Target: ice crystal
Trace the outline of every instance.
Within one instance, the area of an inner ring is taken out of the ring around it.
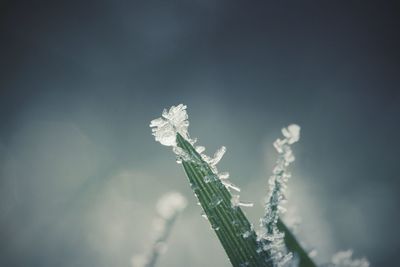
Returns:
[[[176,146],[176,134],[180,133],[183,137],[188,138],[188,128],[189,124],[188,117],[186,110],[187,106],[180,103],[177,107],[173,106],[167,111],[165,108],[161,117],[151,121],[150,126],[155,137],[155,140],[166,146]]]
[[[204,152],[205,151],[205,147],[203,146],[196,146],[195,148],[196,152],[200,154]]]
[[[226,147],[224,146],[223,146],[217,150],[214,155],[214,156],[209,164],[212,165],[216,165],[222,158],[226,151]]]
[[[213,207],[215,207],[219,205],[223,200],[221,196],[217,195],[213,195],[211,198],[210,206]]]
[[[229,172],[220,172],[218,175],[219,178],[222,179],[228,179],[230,175],[229,176]]]
[[[220,226],[216,224],[212,224],[211,226],[211,230],[212,229],[216,231],[218,231],[220,228]]]
[[[242,234],[243,238],[247,238],[250,237],[251,233],[250,231],[246,231]]]
[[[229,190],[230,189],[232,189],[238,192],[242,191],[240,189],[240,188],[231,182],[227,180],[221,180],[222,184]]]
[[[274,266],[287,266],[293,256],[290,252],[288,254],[284,241],[284,233],[279,231],[277,224],[280,214],[284,213],[286,209],[281,205],[286,201],[285,190],[287,186],[287,182],[291,175],[287,170],[288,167],[295,159],[290,145],[298,141],[300,137],[300,126],[294,124],[282,129],[283,139],[277,139],[273,144],[278,154],[278,158],[272,172],[273,174],[269,179],[268,183],[270,192],[265,205],[265,215],[260,220],[261,229],[257,235],[263,249],[270,252]]]
[[[229,176],[229,172],[223,172],[219,173],[216,165],[219,163],[226,151],[226,147],[223,146],[216,151],[212,157],[202,153],[206,150],[204,146],[196,146],[195,149],[198,154],[193,156],[183,149],[177,146],[176,140],[176,136],[178,133],[192,145],[196,143],[197,139],[190,139],[189,137],[188,128],[189,124],[187,110],[186,112],[187,105],[180,104],[176,106],[172,106],[169,110],[165,109],[164,110],[161,117],[151,121],[150,126],[152,129],[152,133],[155,137],[155,140],[164,145],[173,147],[173,151],[177,157],[177,163],[182,163],[182,161],[191,162],[195,162],[202,172],[208,172],[206,163],[215,176],[208,176],[204,177],[205,182],[209,182],[216,181],[216,179],[220,179],[222,184],[229,190],[231,189],[240,192],[240,188],[228,180]]]
[[[292,124],[287,127],[288,128],[283,128],[282,131],[282,133],[285,137],[288,143],[288,144],[292,144],[298,141],[299,141],[300,137],[300,126],[299,126],[295,124]]]
[[[231,205],[234,209],[235,208],[239,206],[246,207],[252,207],[255,205],[251,202],[241,202],[240,199],[240,195],[232,195],[231,201]]]
[[[183,159],[183,161],[193,161],[193,159],[186,151],[179,147],[175,146],[174,148],[173,146],[173,151],[177,156],[177,163],[181,163]]]
[[[333,255],[332,260],[332,267],[368,267],[371,265],[370,264],[366,258],[356,259],[352,259],[353,252],[352,250],[348,250],[346,251],[340,251]]]
[[[204,181],[207,183],[218,181],[218,179],[219,179],[217,175],[213,174],[209,175],[207,175],[204,177]]]

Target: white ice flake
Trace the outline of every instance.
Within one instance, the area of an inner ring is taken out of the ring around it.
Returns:
[[[241,206],[244,207],[253,207],[254,205],[254,203],[250,202],[244,202],[240,201],[240,195],[234,194],[233,196],[232,194],[231,202],[231,206],[234,208]]]
[[[214,155],[214,157],[213,157],[211,162],[210,163],[210,164],[215,166],[215,165],[219,163],[219,162],[222,158],[226,151],[226,147],[224,146],[223,146],[217,150]]]
[[[229,190],[230,189],[232,189],[238,192],[242,191],[241,190],[240,188],[228,180],[226,178],[225,180],[221,180],[222,184]]]
[[[300,126],[299,126],[295,124],[292,124],[287,127],[282,129],[282,134],[284,135],[287,140],[288,144],[292,144],[298,141],[299,141],[300,137]]]
[[[219,178],[223,180],[224,179],[228,179],[229,177],[229,172],[220,172],[218,175]]]
[[[186,105],[180,104],[177,107],[173,106],[168,110],[164,109],[161,117],[151,121],[150,126],[155,137],[155,140],[166,146],[176,146],[176,134],[179,133],[185,138],[189,139],[188,136],[188,128],[189,124],[188,117],[186,110]]]
[[[200,154],[204,152],[205,151],[205,147],[203,146],[196,146],[195,148],[196,152]]]

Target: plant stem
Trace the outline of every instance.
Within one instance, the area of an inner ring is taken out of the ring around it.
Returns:
[[[178,147],[182,148],[193,160],[181,160],[192,188],[200,203],[205,213],[227,254],[231,262],[234,267],[255,266],[259,266],[272,267],[272,263],[269,259],[269,254],[260,248],[256,235],[240,207],[232,207],[231,202],[232,196],[218,178],[208,182],[203,178],[210,175],[215,175],[208,164],[202,160],[200,155],[196,152],[192,145],[187,141],[178,133],[176,138]]]

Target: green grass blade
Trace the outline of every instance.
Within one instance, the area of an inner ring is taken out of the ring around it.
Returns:
[[[182,160],[182,164],[186,173],[192,188],[200,203],[212,227],[217,235],[233,266],[237,267],[252,266],[264,266],[273,267],[272,262],[268,260],[269,258],[268,252],[261,250],[255,233],[240,207],[232,207],[231,202],[232,196],[218,178],[211,181],[206,182],[204,177],[215,175],[212,171],[210,167],[195,150],[191,144],[187,141],[178,133],[176,139],[178,147],[182,148],[190,157],[193,160]]]

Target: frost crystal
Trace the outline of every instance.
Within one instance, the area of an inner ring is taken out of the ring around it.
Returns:
[[[230,189],[236,190],[235,191],[239,192],[241,191],[239,187],[235,185],[231,182],[225,179],[226,180],[221,180],[222,184],[229,190]]]
[[[211,198],[211,202],[209,203],[211,207],[215,208],[217,206],[222,203],[223,200],[221,196],[217,195],[213,195]]]
[[[227,172],[220,172],[218,175],[219,178],[222,179],[228,179],[229,177],[229,173]]]
[[[250,237],[251,233],[250,231],[247,231],[242,234],[243,238],[246,238]]]
[[[186,151],[179,147],[175,146],[174,148],[173,146],[173,151],[177,156],[177,162],[180,163],[182,162],[182,160],[186,161],[190,161],[194,160],[192,158]]]
[[[282,129],[283,139],[277,139],[273,144],[279,155],[273,170],[273,175],[268,179],[270,193],[265,204],[265,215],[260,220],[261,231],[258,234],[258,239],[260,242],[263,249],[269,251],[273,260],[274,266],[286,266],[290,263],[293,256],[290,252],[288,254],[284,241],[284,233],[280,232],[277,226],[279,215],[285,212],[285,208],[280,205],[286,201],[285,190],[287,186],[287,182],[291,175],[287,170],[288,167],[295,159],[291,149],[290,145],[298,141],[300,137],[300,126],[294,124]]]
[[[229,172],[223,172],[219,173],[216,165],[219,163],[226,151],[226,147],[223,146],[214,153],[213,157],[204,154],[205,148],[204,146],[195,146],[195,151],[198,153],[192,153],[177,146],[176,137],[178,133],[193,146],[197,140],[189,138],[188,128],[189,124],[187,112],[186,110],[187,106],[182,104],[176,106],[172,106],[169,110],[165,109],[164,110],[161,117],[151,121],[150,126],[152,129],[152,133],[155,137],[155,140],[166,146],[172,146],[173,150],[177,157],[177,163],[182,163],[182,161],[189,162],[193,162],[197,164],[196,168],[203,172],[208,172],[208,166],[214,175],[208,175],[203,179],[207,183],[220,180],[223,185],[229,190],[234,190],[240,192],[240,188],[228,180],[229,176]],[[242,206],[251,206],[252,204],[241,203]],[[197,189],[199,185],[192,185]]]
[[[204,177],[204,181],[207,183],[218,181],[218,176],[214,174],[210,174],[212,175],[207,175]]]
[[[196,152],[200,154],[205,151],[205,147],[203,146],[196,146],[195,151],[196,149]]]
[[[332,266],[335,267],[368,267],[371,265],[370,264],[366,258],[356,259],[352,259],[353,250],[348,250],[346,251],[341,251],[336,253],[332,258]]]
[[[252,207],[255,205],[251,202],[242,202],[238,199],[240,199],[240,195],[232,195],[231,201],[231,205],[234,209],[235,208],[239,206],[246,207]]]
[[[299,141],[300,137],[300,126],[299,126],[295,124],[292,124],[287,127],[282,129],[282,134],[284,135],[287,140],[288,144],[292,144],[298,141]]]
[[[179,106],[172,106],[168,112],[165,108],[161,117],[151,121],[150,126],[155,137],[155,140],[166,146],[176,146],[176,134],[179,133],[185,138],[188,138],[188,128],[189,124],[188,117],[186,110],[187,106],[182,104],[177,105]]]
[[[218,173],[216,166],[222,158],[226,151],[226,147],[222,146],[221,148],[217,150],[212,158],[204,154],[201,154],[202,159],[207,163],[211,166],[210,167],[214,173]]]

